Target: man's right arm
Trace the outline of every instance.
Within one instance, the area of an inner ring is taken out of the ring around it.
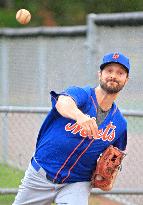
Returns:
[[[59,113],[64,117],[75,120],[77,123],[79,125],[86,131],[88,136],[92,136],[93,135],[95,139],[97,137],[98,129],[96,122],[97,121],[93,118],[91,118],[84,114],[77,106],[75,102],[72,98],[73,97],[61,95],[58,98],[56,105],[56,108]]]

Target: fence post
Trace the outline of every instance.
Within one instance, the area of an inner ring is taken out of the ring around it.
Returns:
[[[8,157],[8,113],[4,113],[3,116],[2,132],[2,161],[5,163],[7,163]]]
[[[97,29],[97,27],[95,23],[96,14],[89,14],[87,17],[87,36],[86,40],[87,52],[87,68],[89,71],[89,75],[91,80],[92,76],[95,78],[95,76],[90,74],[93,72],[96,73],[96,59],[97,61],[96,56],[97,52],[98,48],[97,49],[98,44]]]
[[[5,105],[7,105],[8,101],[9,90],[8,77],[8,70],[9,66],[8,63],[9,59],[8,56],[8,52],[7,41],[4,39],[2,39],[1,48],[1,82],[2,90],[2,94],[1,99],[2,97],[3,101],[2,103]]]
[[[2,39],[1,54],[1,67],[2,73],[1,77],[2,93],[1,99],[3,99],[3,102],[1,102],[5,105],[8,105],[9,100],[8,99],[9,93],[8,72],[9,66],[8,61],[9,63],[8,52],[7,41],[4,39]],[[2,133],[2,159],[6,164],[8,157],[8,116],[6,112],[3,116]]]
[[[45,90],[45,85],[46,85],[45,81],[48,80],[48,76],[44,74],[46,74],[46,69],[49,69],[46,66],[47,58],[46,60],[47,56],[47,48],[45,42],[43,42],[44,40],[42,42],[42,38],[41,41],[39,43],[38,57],[39,61],[38,59],[38,64],[39,78],[38,78],[40,90],[40,103],[39,101],[40,106],[44,106],[44,102]]]

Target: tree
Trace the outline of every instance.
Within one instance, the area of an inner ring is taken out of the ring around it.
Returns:
[[[12,0],[0,0],[0,7],[11,8],[14,6],[14,1]]]

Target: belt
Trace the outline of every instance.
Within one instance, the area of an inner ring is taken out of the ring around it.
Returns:
[[[31,162],[31,164],[36,171],[38,172],[39,171],[41,167],[37,162],[34,157],[32,157]],[[53,180],[45,171],[46,175],[46,178],[52,182],[53,182]]]

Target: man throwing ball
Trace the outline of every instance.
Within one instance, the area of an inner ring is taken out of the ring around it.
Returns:
[[[127,123],[114,101],[127,82],[130,69],[129,59],[121,53],[110,53],[105,55],[98,74],[99,78],[99,85],[93,88],[89,86],[83,88],[74,86],[70,87],[66,90],[58,94],[52,90],[51,93],[52,109],[48,114],[39,132],[37,140],[35,152],[23,179],[13,205],[31,204],[36,205],[41,205],[50,204],[54,202],[58,205],[64,204],[71,205],[76,205],[80,204],[84,205],[88,205],[88,199],[91,188],[91,181],[93,173],[97,166],[99,156],[109,147],[115,147],[118,155],[118,150],[123,151],[126,149],[127,139]],[[111,190],[119,168],[117,167],[113,177],[109,180],[110,184],[104,183],[104,190]],[[98,168],[97,179],[101,181],[105,179],[101,175]],[[113,165],[115,159],[111,161]]]

